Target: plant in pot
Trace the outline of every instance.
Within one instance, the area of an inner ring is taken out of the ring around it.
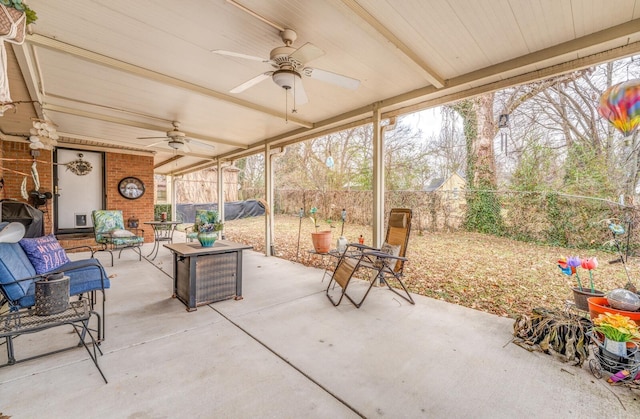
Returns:
[[[224,224],[219,221],[219,217],[217,211],[208,211],[205,213],[201,214],[199,219],[197,215],[196,223],[194,225],[194,230],[197,231],[197,239],[203,247],[209,247],[213,246],[218,237],[219,232],[223,229]]]
[[[640,331],[636,322],[626,316],[616,313],[605,312],[593,319],[594,329],[593,338],[598,347],[598,358],[603,369],[616,374],[612,381],[618,381],[627,377],[629,366],[633,366],[637,367],[635,359],[638,348],[638,342],[640,339]],[[627,374],[618,375],[627,370]],[[638,370],[635,367],[632,371]]]
[[[602,291],[595,289],[594,284],[592,271],[597,268],[598,264],[596,257],[582,259],[576,256],[573,256],[568,258],[561,258],[558,262],[558,266],[564,274],[570,276],[574,274],[576,275],[577,287],[572,288],[576,308],[583,311],[588,311],[589,307],[587,299],[591,297],[602,297],[605,295]],[[590,283],[588,288],[584,288],[577,270],[580,267],[589,271]]]
[[[328,253],[331,247],[331,236],[332,238],[331,230],[323,231],[318,231],[319,227],[319,220],[318,211],[316,207],[312,207],[309,212],[309,217],[313,224],[315,228],[315,232],[311,232],[313,246],[316,253]]]
[[[22,45],[24,41],[26,33],[26,25],[34,22],[38,19],[36,13],[27,5],[21,0],[0,0],[0,40]]]

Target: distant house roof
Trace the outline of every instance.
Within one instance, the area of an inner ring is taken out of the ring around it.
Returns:
[[[430,184],[424,188],[424,191],[428,192],[432,192],[436,190],[441,186],[444,184],[445,180],[444,178],[436,178],[431,180]]]
[[[436,178],[432,179],[429,185],[424,188],[424,192],[433,192],[441,188],[446,183],[450,180],[455,177],[459,178],[459,182],[466,184],[464,177],[458,173],[454,173],[447,178]],[[453,185],[449,185],[450,188]]]

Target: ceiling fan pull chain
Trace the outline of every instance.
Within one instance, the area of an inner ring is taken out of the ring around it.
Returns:
[[[285,122],[287,125],[288,121],[288,96],[287,91],[288,90],[284,89],[285,93]]]
[[[292,77],[293,91],[293,107],[291,113],[296,113],[296,86],[295,77],[296,76]]]

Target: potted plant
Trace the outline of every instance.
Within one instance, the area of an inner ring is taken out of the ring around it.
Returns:
[[[625,316],[618,313],[612,313],[606,312],[599,315],[592,320],[594,325],[594,331],[600,333],[604,338],[603,346],[606,350],[615,355],[625,357],[627,356],[627,342],[631,342],[632,347],[636,346],[635,340],[640,340],[640,331],[636,322]]]
[[[223,223],[219,221],[219,216],[217,211],[207,211],[196,217],[196,222],[194,225],[194,231],[197,231],[197,236],[198,240],[203,247],[209,247],[213,246],[218,237],[218,232],[222,230],[224,225]]]
[[[26,25],[34,22],[38,19],[35,12],[21,0],[0,0],[0,7],[3,11],[0,11],[0,36],[4,41],[8,41],[13,43],[20,44],[24,41]]]
[[[310,213],[309,217],[315,227],[315,231],[311,233],[313,246],[316,253],[328,253],[331,247],[331,230],[322,231],[318,231],[319,227],[319,218],[316,207],[312,207],[309,212]]]
[[[589,309],[588,298],[593,297],[603,297],[604,293],[600,290],[596,290],[594,286],[593,275],[592,271],[597,268],[598,264],[596,257],[582,259],[576,255],[568,258],[562,258],[558,261],[558,265],[562,272],[569,276],[575,274],[576,276],[578,287],[572,288],[575,305],[579,310],[588,311]],[[580,279],[577,268],[581,267],[589,271],[590,285],[588,289],[584,288]]]

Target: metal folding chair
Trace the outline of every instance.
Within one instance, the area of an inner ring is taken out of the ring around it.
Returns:
[[[405,256],[410,232],[412,213],[411,209],[392,209],[390,213],[385,243],[382,248],[378,249],[355,243],[349,244],[337,263],[326,290],[326,295],[335,307],[339,305],[344,296],[358,308],[362,305],[373,286],[377,283],[384,283],[393,292],[411,304],[416,304],[402,280],[404,264],[408,260]],[[370,284],[361,299],[357,303],[347,292],[347,288],[354,275],[360,268],[368,269],[373,273],[369,279]],[[340,297],[336,301],[331,294],[332,289],[337,284],[341,289]],[[397,284],[403,292],[391,286]],[[393,254],[395,249],[397,253]]]

